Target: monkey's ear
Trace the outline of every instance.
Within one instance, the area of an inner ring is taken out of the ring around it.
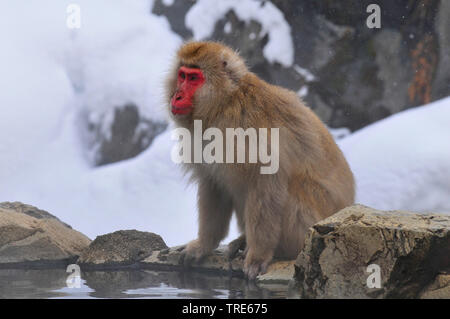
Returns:
[[[222,65],[225,71],[228,75],[234,82],[238,82],[248,71],[244,61],[237,53],[233,52],[223,51],[221,57],[222,61]]]

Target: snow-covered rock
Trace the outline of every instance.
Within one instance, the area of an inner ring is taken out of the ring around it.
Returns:
[[[289,25],[285,20],[283,14],[275,5],[270,2],[261,3],[260,1],[252,0],[235,0],[221,1],[199,0],[195,4],[187,13],[185,19],[186,26],[191,29],[196,40],[202,40],[212,36],[216,22],[222,18],[228,11],[233,10],[238,18],[248,23],[253,20],[258,22],[262,25],[261,37],[268,33],[268,41],[263,50],[265,56],[270,63],[277,62],[287,67],[293,65],[294,57],[293,42],[291,36],[291,30]]]

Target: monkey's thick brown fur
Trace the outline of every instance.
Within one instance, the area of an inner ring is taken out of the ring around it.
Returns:
[[[264,271],[273,257],[295,258],[301,250],[307,229],[316,222],[329,216],[354,202],[354,181],[352,173],[342,153],[321,121],[299,98],[294,92],[267,83],[248,70],[243,60],[231,49],[216,42],[189,42],[180,48],[173,71],[167,80],[167,93],[169,102],[176,90],[177,71],[180,66],[199,67],[206,78],[204,85],[196,91],[193,102],[193,112],[185,115],[171,115],[177,126],[188,128],[193,133],[193,120],[202,120],[203,131],[212,126],[221,129],[225,137],[225,128],[268,128],[268,148],[270,152],[270,128],[279,128],[279,169],[276,174],[266,175],[260,174],[261,163],[227,164],[184,164],[198,184],[199,231],[197,240],[190,242],[185,249],[185,260],[198,259],[212,251],[227,234],[231,215],[235,211],[240,229],[246,239],[245,273],[251,278]]]

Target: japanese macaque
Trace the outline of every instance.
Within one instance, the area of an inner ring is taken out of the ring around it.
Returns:
[[[245,242],[244,272],[248,278],[253,279],[259,274],[264,273],[273,258],[294,259],[302,249],[305,235],[309,227],[354,202],[354,181],[352,173],[342,153],[321,121],[292,91],[267,83],[248,70],[242,58],[235,51],[217,42],[188,42],[179,49],[173,71],[167,80],[167,93],[171,116],[177,126],[189,130],[194,137],[194,120],[201,120],[203,129],[216,128],[225,133],[227,128],[259,129],[267,128],[267,147],[273,151],[272,144],[277,143],[278,167],[275,173],[261,173],[262,161],[198,163],[192,162],[183,165],[198,184],[199,230],[197,239],[189,242],[183,252],[185,265],[199,260],[217,247],[227,234],[232,213],[235,212],[242,236],[230,246],[232,254]],[[235,143],[231,149],[223,146],[223,152],[242,151],[249,157],[249,144]],[[279,140],[271,139],[273,128],[279,128]]]

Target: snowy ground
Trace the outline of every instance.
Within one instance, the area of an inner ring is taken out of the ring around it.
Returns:
[[[364,128],[339,141],[340,146],[350,164],[357,181],[357,202],[376,208],[385,210],[400,209],[422,212],[441,212],[450,213],[450,97],[443,99],[427,105],[399,113]]]
[[[150,1],[134,1],[78,0],[82,10],[82,28],[76,31],[66,28],[66,7],[71,1],[40,1],[0,3],[0,37],[2,41],[0,53],[0,180],[0,201],[21,201],[47,210],[90,237],[121,229],[136,229],[160,233],[169,245],[181,244],[196,237],[196,190],[194,186],[188,186],[178,167],[169,159],[172,143],[169,130],[157,137],[151,147],[134,159],[97,168],[91,166],[80,138],[80,113],[87,112],[94,117],[114,105],[131,101],[142,107],[141,111],[150,117],[163,119],[160,84],[172,56],[181,39],[171,31],[165,18],[150,15]],[[432,104],[398,114],[348,136],[339,142],[351,165],[357,179],[358,193],[357,201],[376,208],[450,212],[450,97]],[[234,223],[228,240],[238,235]],[[285,55],[283,62],[290,63],[290,57]],[[267,14],[273,9],[269,8],[260,14]]]

